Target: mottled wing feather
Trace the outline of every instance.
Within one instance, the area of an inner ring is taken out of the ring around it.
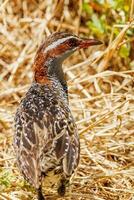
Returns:
[[[39,103],[35,102],[31,96],[31,94],[28,99],[24,99],[22,105],[18,110],[16,116],[16,130],[14,144],[18,160],[19,166],[24,176],[35,188],[39,188],[40,184],[41,174],[42,171],[47,170],[55,165],[62,163],[63,167],[63,171],[65,174],[70,176],[74,171],[78,164],[79,160],[79,140],[76,127],[69,109],[67,104],[63,102],[65,101],[56,100],[56,98],[47,101],[47,100],[40,99]],[[49,166],[43,166],[47,164]],[[43,107],[46,106],[47,108]]]
[[[74,167],[74,163],[73,165],[74,161],[75,157],[74,159],[75,155],[74,150],[71,143],[70,142],[68,151],[64,159],[63,160],[63,169],[66,175],[70,175],[73,173]]]
[[[79,160],[79,154],[80,148],[78,136],[75,132],[74,134],[71,138],[70,142],[69,143],[69,148],[66,155],[65,156],[63,160],[63,169],[66,175],[68,175],[68,176],[72,174],[77,166],[78,166]]]
[[[68,134],[64,128],[64,132],[62,136],[55,140],[55,151],[57,159],[60,159],[64,157],[68,150],[69,146],[69,138]]]
[[[57,159],[63,158],[63,170],[65,174],[69,176],[70,175],[74,172],[75,168],[78,166],[79,158],[79,154],[80,148],[79,139],[76,127],[72,116],[70,112],[70,110],[68,114],[68,119],[66,123],[66,126],[61,129],[63,133],[62,132],[62,136],[61,136],[56,140],[56,144],[55,149]],[[65,118],[63,118],[59,121],[64,120],[65,122]],[[65,115],[67,114],[66,112]],[[61,134],[60,132],[59,135]]]
[[[39,166],[39,158],[37,154],[33,152],[35,152],[37,151],[35,149],[32,153],[31,151],[22,150],[20,156],[19,160],[21,164],[20,163],[21,170],[23,174],[26,179],[27,180],[36,188],[38,189],[40,185],[41,172]]]
[[[34,131],[32,119],[24,112],[18,110],[15,120],[16,122],[16,128],[15,126],[16,131],[14,139],[14,147],[16,151],[19,167],[26,180],[30,182],[35,188],[39,188],[40,184],[41,170],[40,172],[39,161],[38,142],[38,138]]]

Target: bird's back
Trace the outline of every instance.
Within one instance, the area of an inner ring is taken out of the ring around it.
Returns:
[[[78,164],[79,158],[79,141],[76,127],[70,111],[68,105],[67,97],[61,85],[58,83],[51,86],[47,85],[44,86],[34,82],[25,97],[22,101],[16,113],[15,122],[15,128],[14,145],[17,157],[19,167],[24,176],[35,188],[39,188],[42,172],[43,172],[47,175],[48,172],[53,169],[60,168],[60,171],[66,176],[71,176]]]

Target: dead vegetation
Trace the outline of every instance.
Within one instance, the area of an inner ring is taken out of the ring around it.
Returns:
[[[94,200],[134,200],[134,60],[133,52],[126,60],[120,57],[119,52],[121,45],[134,41],[134,36],[126,40],[126,32],[134,27],[134,1],[132,0],[129,5],[129,19],[122,24],[115,24],[112,30],[118,29],[119,33],[116,37],[113,30],[108,38],[108,42],[104,41],[104,45],[98,47],[94,47],[84,51],[77,52],[65,62],[64,67],[67,76],[69,88],[70,106],[77,123],[81,139],[81,161],[77,173],[72,181],[71,189],[67,193],[65,199]],[[0,5],[0,103],[0,200],[17,200],[36,199],[35,191],[25,182],[20,174],[16,165],[12,147],[13,125],[13,119],[16,108],[32,81],[32,74],[31,65],[38,46],[45,37],[54,31],[70,31],[80,35],[90,37],[90,29],[84,25],[81,18],[84,14],[82,8],[82,0],[65,1],[43,0],[1,0]],[[50,188],[44,187],[44,191],[48,194],[48,199],[64,199],[56,197],[56,190]],[[94,8],[99,12],[100,6]]]

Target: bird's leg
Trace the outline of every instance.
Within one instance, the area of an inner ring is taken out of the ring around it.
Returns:
[[[42,189],[41,186],[37,189],[38,195],[38,200],[45,200],[45,199],[42,193]]]
[[[66,191],[66,186],[69,181],[70,180],[68,180],[64,178],[60,180],[60,182],[57,192],[58,190],[58,194],[61,196],[64,196]]]

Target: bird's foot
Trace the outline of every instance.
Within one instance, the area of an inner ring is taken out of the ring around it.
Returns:
[[[38,191],[38,200],[45,200],[45,197],[43,196],[41,188],[39,188]]]
[[[64,178],[60,180],[60,183],[57,191],[60,196],[64,196],[66,191],[66,186],[68,185],[69,181],[68,179]]]
[[[66,191],[66,189],[65,184],[61,184],[58,188],[58,193],[60,196],[64,196]]]

